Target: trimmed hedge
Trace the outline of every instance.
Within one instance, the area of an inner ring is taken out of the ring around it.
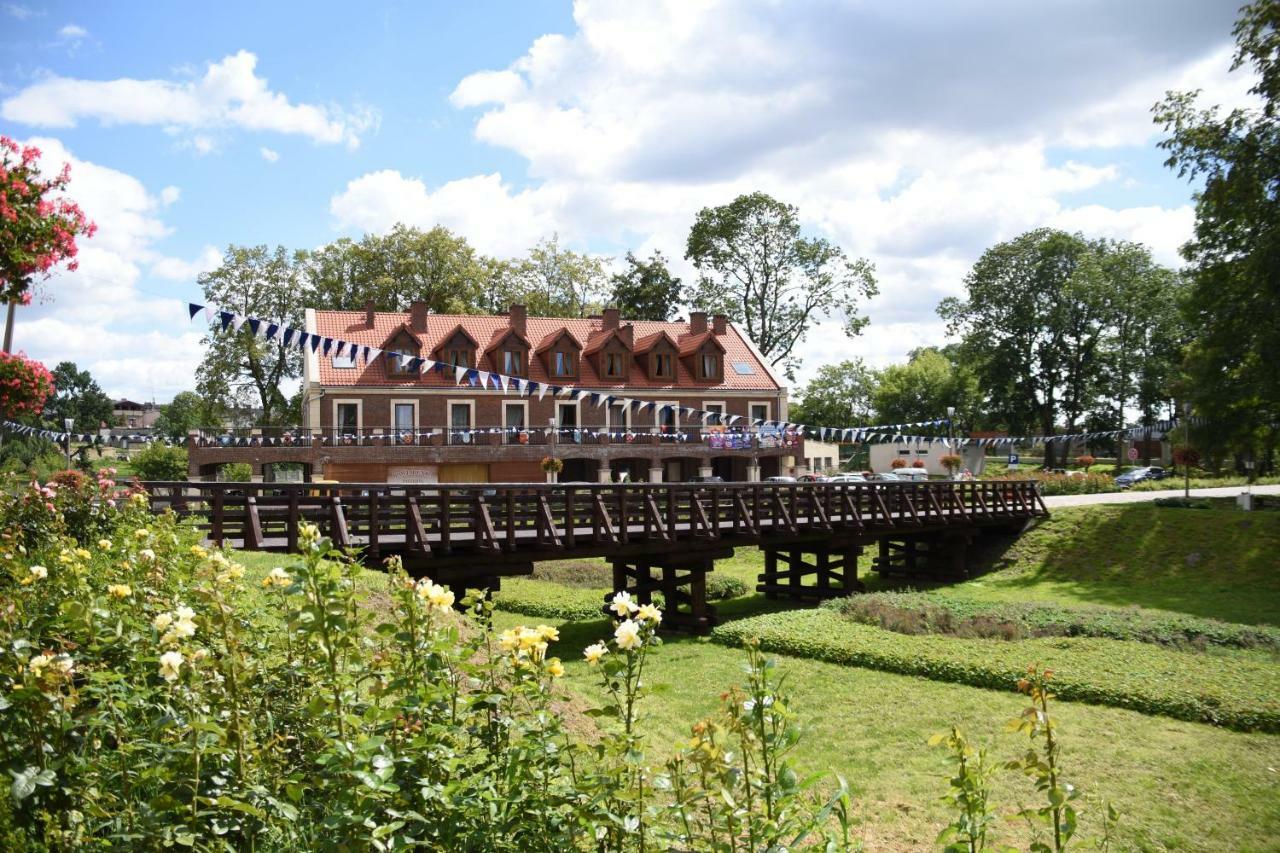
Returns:
[[[1028,665],[1038,662],[1054,670],[1054,692],[1062,699],[1124,708],[1247,731],[1280,732],[1280,668],[1257,652],[1223,651],[1210,655],[1178,652],[1147,644],[1096,638],[1031,639],[1014,643],[995,640],[969,640],[946,637],[904,635],[850,622],[828,608],[767,614],[722,625],[712,630],[712,640],[733,647],[755,637],[764,649],[778,653],[980,687],[1012,691]]]
[[[1264,626],[1249,626],[1165,611],[1097,606],[1063,606],[1050,603],[982,601],[935,592],[879,592],[830,601],[825,606],[854,621],[908,634],[944,634],[971,638],[1000,637],[1007,639],[1062,636],[1098,637],[1142,642],[1180,648],[1213,646],[1280,650],[1280,629]]]

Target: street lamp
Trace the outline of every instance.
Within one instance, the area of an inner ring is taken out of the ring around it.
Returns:
[[[73,418],[68,417],[64,419],[64,428],[66,435],[65,447],[67,464],[67,469],[71,470],[71,454],[70,450],[71,440],[71,433],[74,423]]]
[[[954,406],[948,406],[946,410],[948,427],[948,444],[950,449],[954,443],[953,419],[956,409]]]

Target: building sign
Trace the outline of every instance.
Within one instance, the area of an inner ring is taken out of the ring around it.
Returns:
[[[751,449],[751,434],[742,432],[729,432],[724,426],[710,426],[704,428],[708,447],[712,449],[737,450],[746,450]]]

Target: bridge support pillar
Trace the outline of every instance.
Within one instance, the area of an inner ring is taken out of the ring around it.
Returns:
[[[890,536],[879,540],[879,553],[872,566],[881,577],[920,578],[943,580],[954,580],[968,577],[967,553],[974,534],[968,529],[923,534]]]
[[[600,483],[612,483],[612,472],[607,460],[605,460],[600,463],[598,470],[598,477],[597,481]]]
[[[661,465],[649,468],[649,477],[648,482],[653,483],[659,483],[663,482],[664,476],[664,470]]]
[[[614,592],[627,591],[638,603],[653,603],[653,593],[661,593],[664,600],[662,629],[703,633],[718,623],[714,607],[707,602],[706,589],[706,574],[712,570],[715,557],[708,555],[680,556],[672,555],[612,559]]]
[[[770,545],[761,546],[765,557],[765,569],[758,579],[757,590],[772,599],[784,596],[796,599],[819,600],[848,595],[865,590],[865,585],[857,579],[858,558],[864,552],[861,544],[841,544],[811,543],[807,544]],[[812,562],[805,558],[812,554]],[[813,583],[805,583],[811,577]]]

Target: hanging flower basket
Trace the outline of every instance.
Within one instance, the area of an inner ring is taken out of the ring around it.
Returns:
[[[0,415],[6,418],[36,415],[42,413],[46,400],[55,392],[52,375],[42,363],[26,358],[23,353],[0,353]]]
[[[544,473],[551,474],[558,474],[563,471],[564,465],[562,460],[555,457],[548,456],[541,459],[540,466]]]

